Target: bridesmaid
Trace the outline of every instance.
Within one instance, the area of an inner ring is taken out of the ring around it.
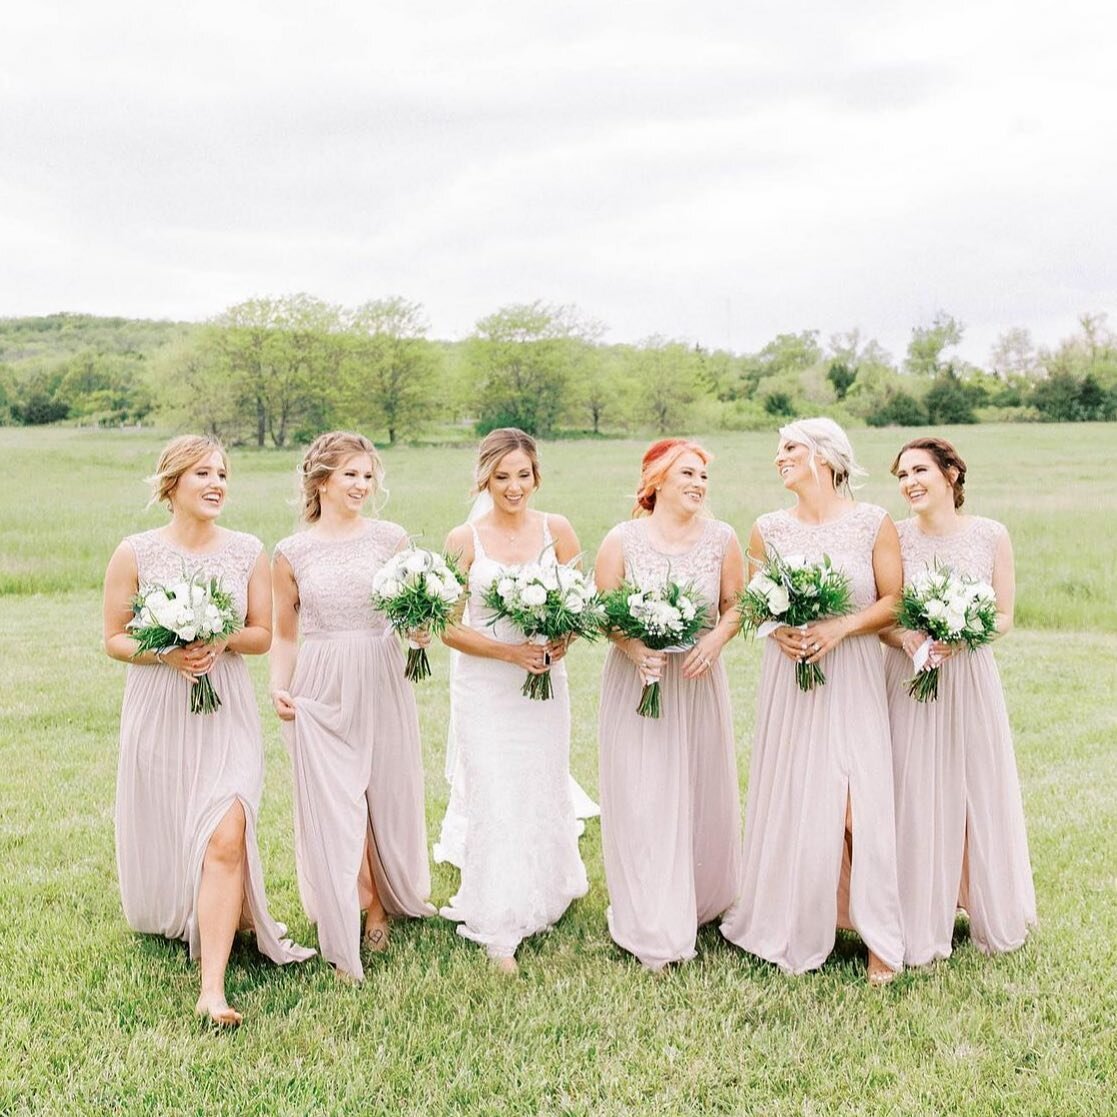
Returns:
[[[743,870],[738,902],[720,927],[727,940],[795,975],[821,966],[834,948],[836,927],[856,930],[869,949],[868,976],[872,984],[887,984],[901,968],[904,955],[897,876],[889,728],[882,659],[876,634],[890,623],[902,584],[897,531],[883,508],[853,500],[850,479],[861,473],[845,432],[833,420],[818,418],[795,422],[781,429],[775,464],[784,486],[797,497],[794,507],[761,515],[751,530],[749,550],[753,565],[759,565],[768,549],[818,562],[826,555],[851,579],[855,613],[814,622],[803,630],[782,626],[765,642],[746,809]],[[827,683],[805,693],[798,689],[794,667],[800,659],[824,665]]]
[[[115,822],[118,872],[125,916],[131,929],[186,941],[192,958],[200,959],[201,989],[195,1010],[220,1025],[238,1025],[243,1018],[226,1000],[224,973],[237,926],[254,929],[257,948],[277,964],[304,960],[315,953],[283,938],[284,930],[268,913],[255,829],[264,776],[261,728],[252,684],[243,656],[263,654],[270,644],[271,594],[266,559],[259,539],[217,526],[227,493],[228,462],[223,448],[211,438],[186,435],[174,439],[162,450],[152,482],[154,502],[166,503],[172,516],[167,526],[127,537],[115,550],[105,574],[103,613],[104,646],[109,657],[128,663],[122,708]],[[136,643],[126,628],[132,617],[131,601],[141,585],[174,583],[196,572],[218,579],[235,600],[245,626],[225,642],[135,655]],[[189,712],[189,687],[199,675],[209,674],[222,703],[216,712],[200,716]]]
[[[926,636],[892,627],[881,634],[887,645],[885,665],[892,730],[900,893],[908,965],[921,965],[950,955],[957,905],[969,912],[971,941],[984,953],[1011,951],[1021,946],[1036,920],[1035,898],[1011,732],[995,658],[988,646],[969,652],[944,643],[933,644],[932,655],[941,666],[938,700],[921,704],[910,697],[906,687],[913,673],[912,659]],[[952,444],[941,438],[919,438],[904,445],[891,468],[913,515],[898,525],[905,581],[938,562],[992,584],[996,592],[998,636],[1012,628],[1015,587],[1012,548],[1006,529],[994,520],[962,514],[966,465]]]
[[[459,752],[447,819],[461,819],[460,889],[441,914],[459,923],[458,933],[484,946],[496,969],[509,975],[517,972],[515,953],[522,939],[552,927],[573,900],[585,895],[589,885],[580,855],[569,771],[570,708],[562,641],[542,646],[525,641],[519,631],[494,618],[483,602],[484,593],[508,566],[534,561],[550,564],[575,560],[581,550],[576,534],[565,517],[531,510],[529,502],[541,479],[535,440],[516,428],[490,431],[481,444],[475,471],[475,493],[487,511],[450,532],[445,549],[460,556],[461,569],[468,574],[470,624],[458,623],[445,632],[443,642],[461,654],[451,680],[451,728]],[[555,695],[550,700],[530,700],[520,694],[525,672],[540,673],[550,667]]]
[[[307,449],[300,467],[303,530],[276,545],[273,568],[276,632],[270,659],[270,692],[292,760],[295,790],[296,859],[300,892],[308,918],[317,924],[321,953],[343,976],[362,981],[360,912],[364,910],[363,944],[375,952],[388,949],[388,915],[424,916],[432,913],[426,843],[423,773],[417,712],[398,637],[370,604],[373,576],[389,557],[407,545],[408,535],[399,525],[362,516],[363,507],[382,489],[383,468],[372,442],[357,433],[335,432],[320,435]]]
[[[601,591],[610,591],[627,579],[645,587],[664,583],[668,577],[694,582],[709,605],[711,624],[687,653],[651,652],[642,642],[614,636],[602,679],[599,727],[603,854],[610,904],[607,914],[611,938],[651,970],[695,957],[697,928],[725,912],[737,894],[740,829],[738,784],[728,682],[719,654],[738,628],[735,600],[743,585],[744,561],[738,539],[729,525],[711,518],[706,507],[708,453],[698,443],[668,438],[653,444],[643,456],[640,486],[632,520],[614,527],[604,540],[596,561],[596,582]],[[644,676],[661,678],[662,715],[658,720],[637,715]]]

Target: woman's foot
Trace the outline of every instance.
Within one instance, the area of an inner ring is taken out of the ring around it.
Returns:
[[[892,969],[881,959],[870,951],[868,963],[868,981],[871,986],[883,986],[892,982],[897,975],[898,971]]]
[[[202,994],[197,1002],[195,1011],[198,1015],[209,1018],[211,1022],[219,1027],[236,1027],[242,1022],[243,1016],[229,1005],[223,995],[212,995]]]
[[[493,968],[499,973],[504,975],[513,976],[518,973],[518,965],[514,956],[499,956],[490,958]]]

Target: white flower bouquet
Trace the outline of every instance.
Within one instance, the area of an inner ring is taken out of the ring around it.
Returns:
[[[450,624],[464,587],[464,578],[453,557],[413,547],[395,554],[374,574],[372,602],[374,607],[385,615],[393,629],[402,633],[423,630],[433,635],[440,635]],[[405,677],[412,683],[430,677],[431,671],[426,649],[409,638]]]
[[[600,600],[592,579],[572,564],[549,563],[538,561],[508,568],[490,584],[484,595],[484,603],[493,613],[491,624],[503,618],[520,631],[527,640],[542,645],[576,636],[592,640],[600,635],[602,615]],[[521,691],[525,697],[542,700],[550,699],[554,694],[549,670],[537,675],[528,673]]]
[[[136,657],[147,651],[164,652],[198,642],[211,643],[226,639],[242,627],[232,596],[221,587],[217,579],[206,580],[198,573],[171,585],[144,584],[132,600],[133,618],[128,624],[129,633],[137,644]],[[220,707],[221,701],[207,675],[200,675],[192,686],[190,693],[190,711],[195,714],[211,714]]]
[[[752,631],[762,638],[781,626],[804,627],[814,621],[851,612],[853,607],[849,577],[833,566],[826,554],[820,563],[809,563],[802,555],[783,557],[773,548],[768,548],[764,564],[738,597],[737,607],[741,620],[741,631]],[[796,665],[796,681],[801,691],[807,691],[826,682],[821,665],[798,661]]]
[[[692,646],[698,634],[706,623],[708,610],[694,585],[668,579],[664,585],[646,588],[627,582],[603,596],[606,628],[627,638],[640,640],[649,649],[657,651],[682,651]],[[661,693],[659,680],[643,677],[644,685],[637,711],[640,716],[656,718],[661,717]]]
[[[937,700],[940,668],[930,653],[935,641],[963,645],[970,650],[989,643],[996,634],[996,597],[992,586],[971,576],[955,574],[949,567],[936,564],[935,568],[921,573],[905,586],[897,612],[897,623],[900,628],[926,634],[926,639],[913,658],[917,674],[909,681],[909,695],[921,702]]]

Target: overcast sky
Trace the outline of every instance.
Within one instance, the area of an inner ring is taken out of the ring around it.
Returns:
[[[608,340],[633,341],[654,333],[753,351],[779,332],[817,328],[823,337],[856,326],[900,357],[913,327],[943,307],[968,325],[962,354],[982,362],[999,332],[1021,325],[1049,345],[1073,331],[1080,311],[1117,313],[1117,85],[1115,5],[1074,0],[1039,6],[983,0],[693,3],[427,2],[298,3],[69,3],[11,4],[0,27],[0,317],[71,311],[202,320],[249,296],[303,291],[349,305],[395,293],[425,304],[434,337],[464,337],[478,318],[509,302],[571,302],[609,325]]]

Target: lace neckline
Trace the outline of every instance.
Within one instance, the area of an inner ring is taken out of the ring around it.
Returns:
[[[834,526],[851,518],[863,506],[862,502],[849,502],[850,509],[837,518],[816,523],[812,523],[805,521],[794,515],[792,509],[781,509],[782,514],[792,521],[796,526],[813,530]]]
[[[222,529],[228,533],[224,542],[214,550],[201,552],[190,551],[183,548],[167,539],[162,533],[162,529],[153,529],[152,536],[158,543],[179,556],[194,559],[208,559],[222,554],[234,543],[237,533],[227,529]]]
[[[653,552],[663,558],[672,559],[688,556],[703,543],[707,536],[714,521],[713,519],[706,519],[701,532],[692,544],[684,550],[672,552],[663,550],[655,545],[648,529],[650,519],[636,520],[637,524],[642,526],[643,543]]]
[[[309,528],[306,532],[305,537],[318,544],[334,546],[366,540],[372,533],[377,521],[363,517],[363,523],[362,530],[358,533],[353,535],[333,538],[313,533]]]
[[[923,531],[919,524],[918,517],[913,515],[906,518],[905,522],[911,525],[911,529],[921,537],[928,540],[946,540],[959,539],[970,533],[978,521],[978,517],[971,515],[960,517],[963,522],[961,529],[947,534],[936,534]]]

